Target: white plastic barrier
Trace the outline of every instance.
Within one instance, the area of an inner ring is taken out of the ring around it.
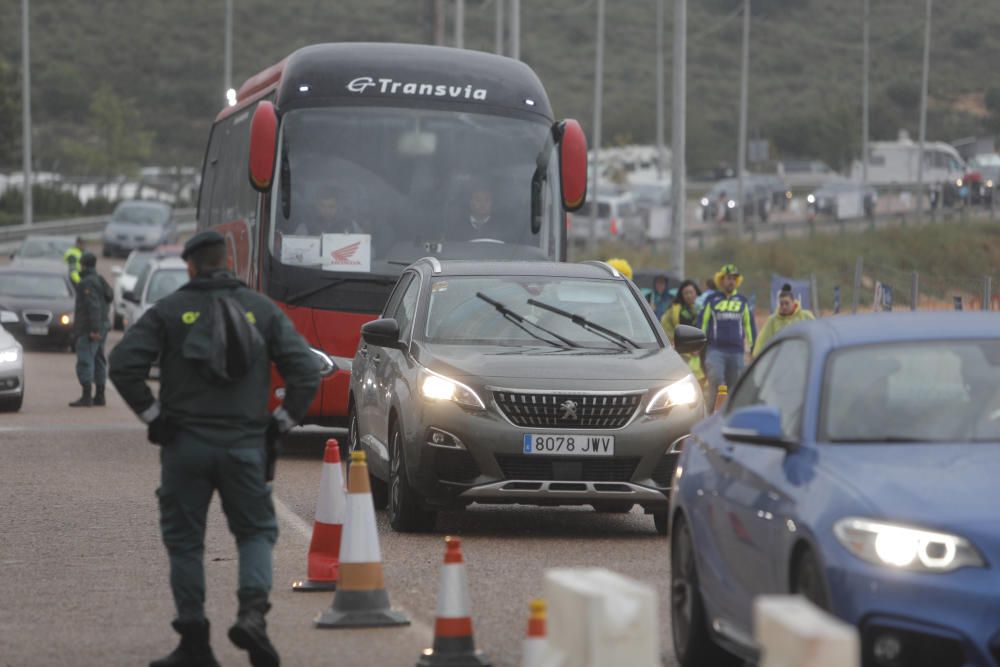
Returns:
[[[603,568],[550,569],[545,574],[544,591],[549,607],[548,629],[549,633],[549,653],[543,663],[545,667],[606,667],[613,665],[636,667],[657,667],[661,666],[657,594],[652,588]]]
[[[860,641],[857,628],[826,613],[800,596],[761,596],[755,600],[754,613],[755,641],[761,647],[762,657],[758,667],[860,667]]]

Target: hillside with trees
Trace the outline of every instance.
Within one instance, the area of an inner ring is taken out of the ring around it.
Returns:
[[[62,0],[31,3],[35,168],[96,177],[127,172],[140,164],[199,165],[210,122],[223,104],[223,0],[128,1],[124,0]],[[776,155],[818,157],[840,168],[860,153],[861,0],[755,0],[751,39],[750,136],[769,139]],[[432,0],[235,0],[234,85],[301,46],[322,41],[430,41]],[[945,140],[1000,131],[1000,82],[994,70],[1000,59],[1000,16],[993,2],[954,0],[935,6],[928,137]],[[735,159],[741,34],[739,0],[698,0],[689,3],[689,165],[696,170]],[[522,58],[535,68],[547,87],[558,115],[578,117],[588,129],[592,118],[595,0],[522,0]],[[607,0],[604,131],[606,144],[652,141],[655,127],[655,0]],[[872,138],[892,139],[902,127],[916,137],[923,30],[923,3],[906,0],[872,1]],[[0,0],[0,145],[0,169],[18,169],[20,161],[20,1]],[[466,0],[466,47],[493,51],[494,9],[492,0]],[[667,103],[669,115],[672,2],[668,0],[665,39]]]

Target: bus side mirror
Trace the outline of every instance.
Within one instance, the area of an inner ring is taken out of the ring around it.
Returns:
[[[568,119],[562,122],[562,129],[560,143],[560,176],[562,201],[564,209],[569,212],[577,211],[585,203],[587,186],[587,141],[581,126],[576,120]]]
[[[268,101],[263,101],[258,104],[252,119],[250,134],[249,167],[249,177],[251,184],[257,191],[266,192],[270,187],[273,180],[277,135],[277,117],[273,104]]]

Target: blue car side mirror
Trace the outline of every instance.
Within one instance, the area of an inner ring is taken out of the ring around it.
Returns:
[[[784,437],[781,421],[781,414],[778,408],[762,405],[755,405],[736,409],[727,417],[722,429],[722,435],[729,440],[754,444],[779,447],[790,450],[795,448],[795,444]]]

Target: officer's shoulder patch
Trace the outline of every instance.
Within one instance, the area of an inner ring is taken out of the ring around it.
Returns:
[[[184,324],[190,325],[195,323],[200,315],[200,311],[187,311],[182,314],[181,319]]]

